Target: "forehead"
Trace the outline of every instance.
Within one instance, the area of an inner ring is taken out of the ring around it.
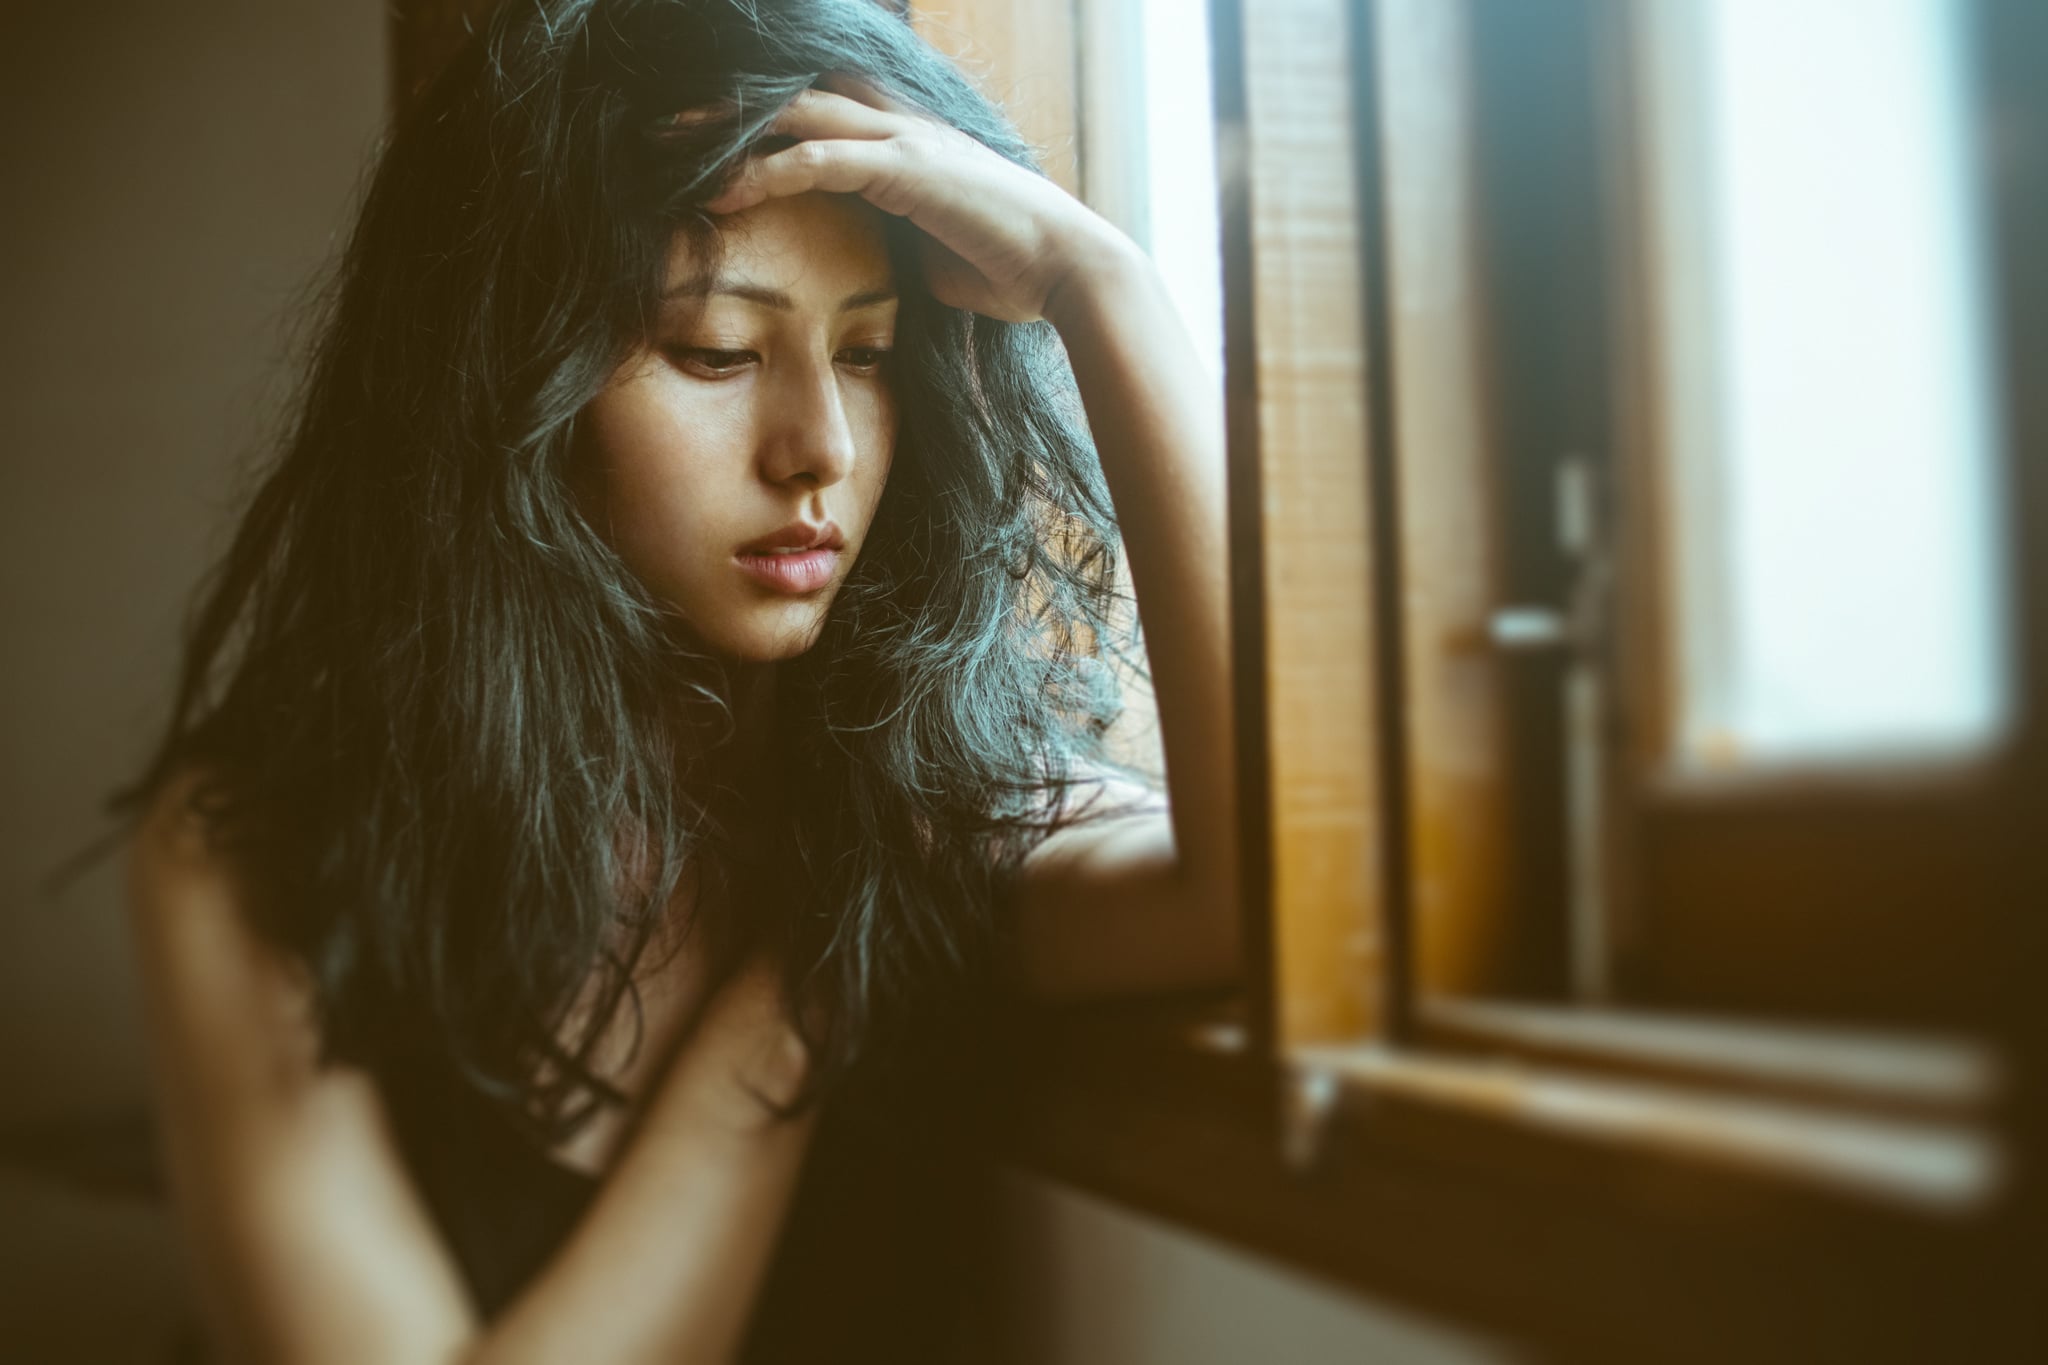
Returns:
[[[716,285],[734,282],[787,295],[800,306],[835,306],[851,290],[893,289],[894,279],[884,226],[886,216],[857,196],[812,192],[769,200],[720,220]],[[670,257],[666,289],[670,296],[702,296],[707,283],[685,240],[679,236]]]

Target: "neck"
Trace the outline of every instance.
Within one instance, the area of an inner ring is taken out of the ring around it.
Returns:
[[[736,751],[750,761],[761,757],[766,753],[776,717],[777,664],[770,662],[741,664],[734,672],[734,714],[736,729],[734,744]]]

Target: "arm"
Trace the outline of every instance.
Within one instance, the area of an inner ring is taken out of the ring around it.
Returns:
[[[548,1365],[568,1359],[617,1363],[732,1360],[741,1342],[819,1116],[817,1110],[787,1122],[773,1120],[746,1087],[786,1101],[804,1075],[804,1049],[782,1009],[778,974],[764,963],[744,971],[719,993],[662,1080],[628,1146],[606,1178],[586,1218],[549,1266],[506,1310],[467,1365]]]
[[[1044,310],[1067,348],[1119,519],[1144,625],[1166,766],[1168,810],[1142,809],[1143,790],[1114,782],[1106,795],[1133,814],[1059,831],[1035,848],[1024,864],[1017,893],[1021,983],[1038,996],[1059,997],[1224,984],[1238,965],[1238,819],[1230,678],[1224,442],[1206,372],[1151,260],[1104,224],[1051,293]]]
[[[182,814],[182,784],[172,783],[129,845],[129,907],[142,970],[162,1150],[202,1312],[227,1361],[288,1365],[376,1361],[398,1365],[584,1359],[618,1362],[728,1359],[742,1331],[810,1138],[810,1119],[770,1128],[740,1077],[774,1095],[799,1077],[801,1059],[767,973],[747,972],[719,993],[650,1098],[648,1112],[571,1242],[489,1329],[477,1320],[456,1267],[409,1178],[373,1080],[355,1067],[318,1068],[307,984],[247,931],[245,905],[261,888],[206,847]]]
[[[172,782],[143,820],[127,850],[128,907],[142,985],[159,1140],[172,1204],[185,1239],[194,1289],[213,1344],[228,1362],[291,1365],[381,1360],[397,1364],[456,1361],[478,1329],[460,1277],[406,1174],[372,1079],[357,1068],[317,1069],[310,995],[300,975],[270,953],[245,926],[245,905],[261,891],[251,876],[208,848],[183,809],[188,783]]]

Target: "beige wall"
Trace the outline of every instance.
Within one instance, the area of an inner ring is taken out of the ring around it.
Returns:
[[[97,832],[95,801],[139,754],[164,710],[179,614],[222,523],[232,463],[261,440],[276,387],[283,312],[329,249],[384,111],[383,7],[374,0],[103,0],[92,4],[9,5],[0,37],[0,361],[0,638],[0,1079],[0,1125],[118,1109],[138,1099],[142,1085],[133,978],[116,916],[117,865],[109,861],[54,901],[37,888],[58,856]]]
[[[959,1355],[961,1365],[1507,1365],[1527,1357],[1485,1336],[1298,1273],[1272,1261],[1063,1185],[1006,1168],[994,1171],[998,1225],[993,1258],[994,1298]]]

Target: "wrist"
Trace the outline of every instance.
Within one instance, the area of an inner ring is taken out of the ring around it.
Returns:
[[[1109,295],[1157,271],[1153,261],[1136,243],[1112,225],[1097,219],[1096,227],[1064,252],[1065,262],[1048,289],[1041,315],[1063,336],[1076,326],[1085,325]]]
[[[666,1088],[673,1093],[678,1113],[725,1131],[750,1133],[766,1125],[771,1116],[768,1106],[789,1104],[809,1080],[814,1061],[798,1027],[784,1007],[779,971],[764,960],[742,969],[713,996],[671,1063]]]

